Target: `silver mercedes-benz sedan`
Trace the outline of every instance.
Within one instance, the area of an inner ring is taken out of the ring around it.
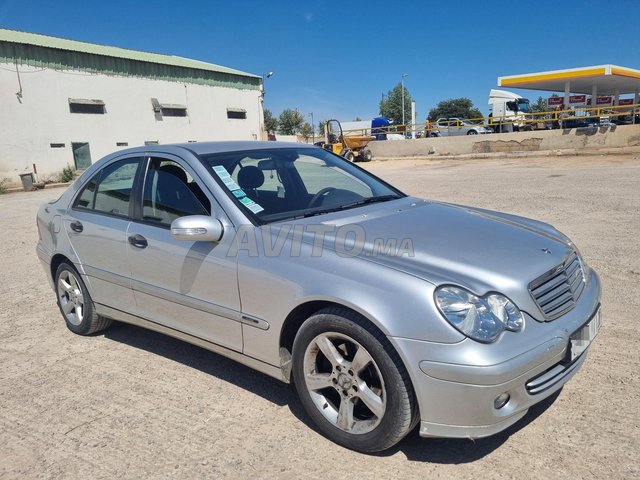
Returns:
[[[560,389],[582,367],[588,347],[600,328],[600,281],[569,239],[550,225],[517,216],[410,197],[357,166],[320,148],[297,144],[266,142],[219,142],[132,148],[109,155],[87,169],[59,199],[42,206],[37,215],[39,238],[37,249],[68,329],[83,336],[104,330],[115,320],[149,328],[220,353],[285,382],[293,382],[304,407],[324,435],[343,446],[363,452],[381,451],[395,444],[417,425],[421,436],[477,438],[495,434],[521,419],[530,407]]]

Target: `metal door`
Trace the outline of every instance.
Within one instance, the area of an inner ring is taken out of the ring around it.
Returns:
[[[72,147],[74,162],[76,169],[82,170],[88,168],[92,164],[89,143],[87,142],[73,142]]]

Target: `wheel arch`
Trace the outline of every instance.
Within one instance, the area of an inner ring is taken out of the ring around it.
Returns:
[[[50,267],[50,275],[54,282],[56,280],[55,276],[58,268],[61,263],[65,261],[75,267],[74,263],[67,257],[65,255],[58,253],[53,256],[51,260]]]
[[[280,360],[282,373],[286,381],[291,381],[291,359],[294,340],[302,324],[311,316],[322,310],[332,307],[348,310],[359,316],[365,322],[382,335],[386,337],[388,334],[378,323],[365,313],[353,307],[334,300],[309,300],[298,305],[288,314],[283,323],[280,333],[279,344]],[[389,341],[389,347],[395,350],[395,347]]]

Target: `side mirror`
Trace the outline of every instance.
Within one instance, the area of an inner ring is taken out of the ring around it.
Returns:
[[[223,236],[224,228],[222,224],[217,218],[201,215],[194,215],[177,218],[171,224],[171,234],[174,239],[179,240],[212,242],[219,242]]]

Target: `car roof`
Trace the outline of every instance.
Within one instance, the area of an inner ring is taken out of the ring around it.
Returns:
[[[215,141],[213,142],[202,142],[150,145],[140,146],[118,151],[117,154],[136,153],[143,152],[150,153],[154,152],[175,153],[186,150],[201,155],[239,151],[253,150],[274,149],[309,148],[320,148],[310,144],[290,142],[270,141]]]

